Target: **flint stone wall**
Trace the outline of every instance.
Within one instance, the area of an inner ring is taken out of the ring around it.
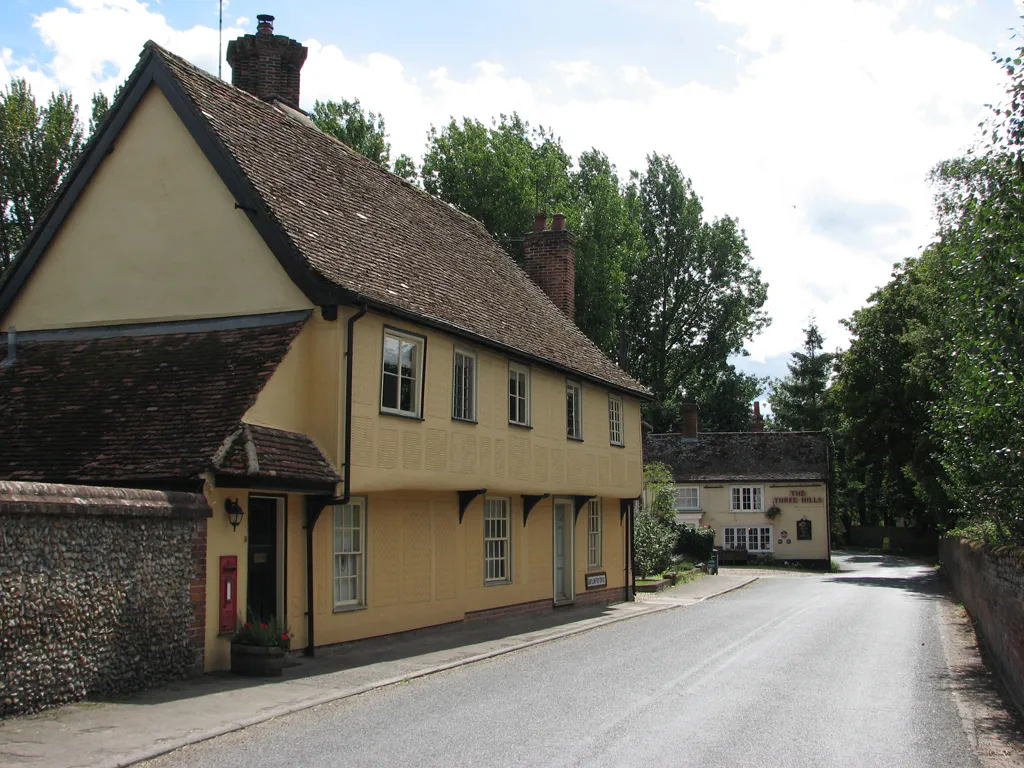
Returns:
[[[1024,715],[1024,548],[996,547],[945,536],[940,543],[940,557],[943,570],[977,627],[979,639],[994,661],[1012,698],[1020,711]]]
[[[205,597],[206,519],[212,514],[204,496],[194,494],[32,483],[0,482],[0,717],[26,713],[88,697],[119,695],[202,672],[205,602],[195,603],[194,594]]]

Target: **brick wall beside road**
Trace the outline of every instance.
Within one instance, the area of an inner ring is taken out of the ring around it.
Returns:
[[[994,547],[952,538],[943,538],[940,545],[940,555],[944,572],[978,628],[980,640],[994,661],[1019,709],[1024,713],[1024,548]]]
[[[33,483],[0,482],[0,717],[25,713],[91,696],[121,694],[202,671],[205,612],[192,597],[200,592],[205,601],[206,520],[211,511],[202,495]]]

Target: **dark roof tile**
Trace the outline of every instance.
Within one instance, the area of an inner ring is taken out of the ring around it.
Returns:
[[[291,114],[226,83],[150,42],[146,49],[161,58],[200,116],[254,187],[269,212],[310,269],[338,289],[515,350],[525,356],[570,370],[645,397],[650,392],[613,363],[564,315],[501,248],[480,223],[376,165],[358,153]]]
[[[828,480],[828,442],[824,432],[764,432],[759,433],[699,433],[696,440],[684,438],[681,434],[647,434],[644,439],[644,459],[646,463],[661,462],[669,466],[676,482],[733,481],[738,482]]]
[[[167,480],[195,480],[211,466],[214,454],[252,404],[306,320],[292,321],[280,325],[149,335],[43,341],[19,341],[14,364],[0,367],[0,479],[12,480],[119,485]]]

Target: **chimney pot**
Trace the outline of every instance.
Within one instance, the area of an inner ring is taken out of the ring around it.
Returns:
[[[564,214],[558,213],[553,215],[552,224],[552,231],[561,231],[565,229],[565,218]]]
[[[256,16],[258,21],[257,30],[257,34],[264,35],[273,35],[273,23],[275,19],[274,15],[264,14],[260,14]]]
[[[546,228],[546,221],[547,217],[546,212],[539,212],[535,214],[535,219],[533,229],[534,232],[543,232]]]

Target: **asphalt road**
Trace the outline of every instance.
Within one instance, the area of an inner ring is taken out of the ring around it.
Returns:
[[[402,766],[766,766],[784,768],[810,766],[929,768],[978,766],[949,688],[949,673],[940,633],[940,604],[934,572],[928,567],[868,556],[847,558],[841,575],[774,576],[715,600],[624,622],[286,717],[179,751],[155,762],[161,767]]]

